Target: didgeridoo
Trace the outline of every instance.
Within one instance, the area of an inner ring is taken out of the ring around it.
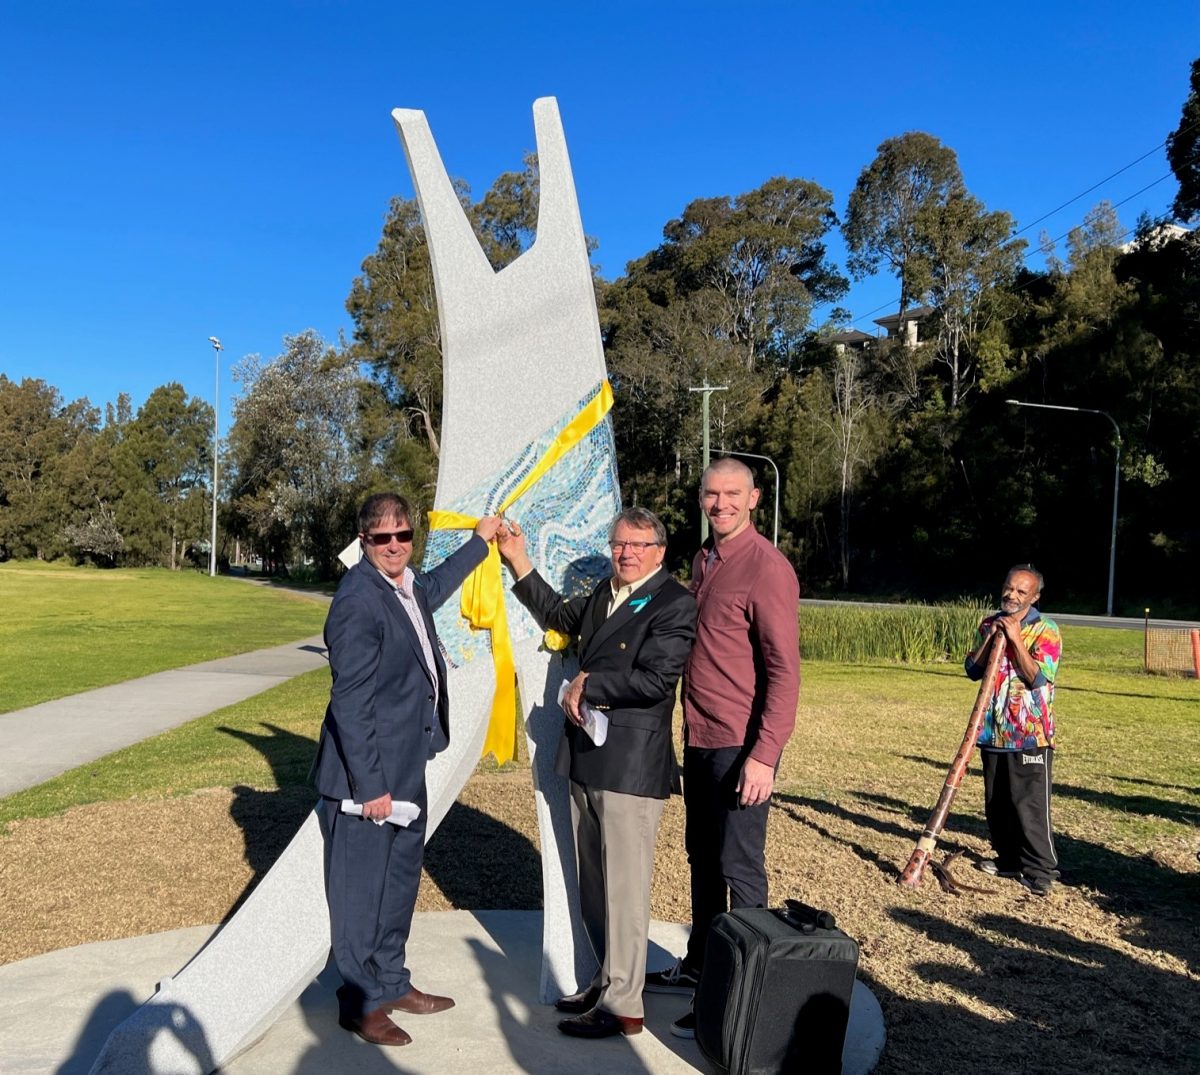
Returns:
[[[934,809],[916,846],[898,881],[901,886],[914,888],[920,885],[925,867],[934,850],[945,823],[953,800],[965,774],[979,734],[998,672],[999,663],[1007,645],[1003,632],[997,629],[993,637],[985,670],[962,742],[955,756]]]

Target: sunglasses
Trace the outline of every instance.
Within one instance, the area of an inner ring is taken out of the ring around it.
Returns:
[[[375,547],[383,547],[389,545],[393,539],[401,545],[413,541],[414,532],[411,528],[392,532],[374,532],[363,535],[364,540]]]

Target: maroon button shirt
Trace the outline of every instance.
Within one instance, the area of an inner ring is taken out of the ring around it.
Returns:
[[[716,549],[702,548],[693,561],[691,590],[699,607],[696,639],[684,673],[683,707],[686,745],[707,748],[723,748],[751,743],[750,757],[774,768],[795,725],[800,679],[798,612],[799,584],[791,564],[751,526]]]

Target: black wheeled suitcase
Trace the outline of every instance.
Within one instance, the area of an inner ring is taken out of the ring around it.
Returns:
[[[721,1072],[730,1075],[768,1075],[812,1073],[839,1075],[858,957],[858,944],[837,927],[831,915],[789,899],[784,909],[742,909],[718,915],[710,928],[703,969],[695,995],[696,1037],[701,1051]]]

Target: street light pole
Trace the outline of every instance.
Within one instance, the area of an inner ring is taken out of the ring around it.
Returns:
[[[1013,406],[1101,415],[1105,417],[1113,426],[1116,439],[1115,444],[1114,481],[1113,487],[1111,531],[1106,614],[1111,617],[1113,613],[1114,595],[1115,562],[1118,514],[1119,471],[1122,441],[1119,426],[1109,413],[1100,410],[1061,405],[1041,404],[1008,399],[1006,403]]]
[[[216,577],[217,506],[218,492],[219,417],[219,354],[224,349],[219,339],[211,335],[208,339],[214,350],[215,385],[214,390],[214,441],[211,526],[210,545],[210,577]]]
[[[726,455],[742,456],[765,460],[772,466],[775,476],[774,503],[774,521],[773,544],[778,547],[780,489],[780,477],[778,468],[773,460],[769,457],[761,454],[730,450],[726,450]]]
[[[712,386],[707,383],[707,376],[703,386],[688,388],[689,392],[703,392],[702,401],[702,451],[703,469],[707,471],[710,461],[709,404],[711,393],[717,391],[727,390],[727,386]],[[701,511],[701,542],[706,541],[709,535],[709,526],[707,516]]]

